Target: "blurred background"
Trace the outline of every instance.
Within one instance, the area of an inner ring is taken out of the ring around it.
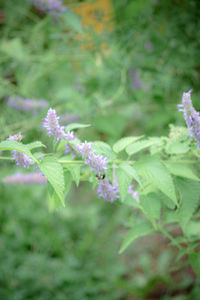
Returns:
[[[47,6],[58,0],[0,0],[0,132],[1,140],[19,132],[23,134],[25,143],[40,139],[50,147],[50,141],[40,125],[49,107],[56,108],[63,126],[72,122],[89,123],[92,127],[79,130],[77,134],[82,140],[101,140],[112,144],[121,137],[132,135],[162,136],[169,133],[169,124],[184,125],[181,114],[178,114],[176,105],[180,103],[183,91],[193,90],[193,102],[196,109],[200,111],[200,60],[200,0],[86,0],[62,1],[58,9]],[[97,198],[95,193],[87,183],[82,183],[79,189],[74,186],[66,200],[66,208],[53,212],[49,212],[45,185],[21,186],[2,183],[2,179],[19,171],[13,162],[1,162],[0,186],[0,299],[11,300],[31,299],[108,300],[173,299],[178,300],[199,299],[200,285],[195,275],[184,260],[175,262],[176,252],[174,248],[168,246],[168,240],[158,235],[150,238],[143,238],[130,247],[122,255],[118,255],[119,247],[127,231],[140,217],[137,211],[129,207],[111,204]]]

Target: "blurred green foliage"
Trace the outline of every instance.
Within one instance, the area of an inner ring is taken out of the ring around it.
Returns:
[[[108,141],[112,143],[123,135],[138,134],[161,135],[167,132],[169,123],[183,124],[183,120],[177,113],[176,104],[180,102],[182,92],[191,88],[195,90],[194,103],[197,109],[200,109],[197,99],[200,95],[199,50],[200,36],[200,2],[196,0],[170,0],[164,1],[142,0],[113,0],[113,32],[104,31],[100,34],[82,26],[78,16],[70,10],[81,2],[65,1],[69,9],[63,16],[56,20],[38,13],[24,0],[5,0],[0,3],[3,19],[0,23],[0,105],[1,109],[0,122],[0,132],[2,140],[19,131],[26,135],[27,140],[37,140],[41,134],[41,120],[47,112],[43,111],[35,115],[25,114],[7,106],[8,96],[20,95],[26,98],[44,98],[61,114],[66,115],[65,126],[73,117],[83,123],[92,123],[92,129],[83,129],[84,138]],[[122,223],[129,228],[137,221],[137,211],[113,206],[96,199],[88,187],[83,185],[80,192],[75,191],[69,195],[70,202],[66,209],[52,214],[48,213],[44,187],[11,187],[0,184],[0,299],[7,299],[95,299],[174,299],[178,300],[197,299],[200,291],[199,282],[183,260],[174,266],[174,249],[166,250],[166,240],[162,241],[158,236],[156,241],[142,239],[122,255],[117,254],[124,231],[119,227]],[[14,170],[11,164],[2,167],[1,178]],[[92,37],[92,45],[89,46],[87,36]]]

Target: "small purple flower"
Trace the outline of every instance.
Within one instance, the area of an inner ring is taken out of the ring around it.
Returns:
[[[191,134],[190,137],[195,139],[198,145],[197,146],[199,149],[200,145],[200,113],[195,110],[192,104],[191,97],[192,90],[190,90],[186,93],[183,93],[182,100],[182,104],[178,104],[178,110],[179,112],[183,112],[183,115],[188,128]]]
[[[28,0],[28,2],[29,2],[35,6],[38,9],[44,13],[55,14],[61,13],[65,11],[66,11],[66,7],[64,7],[62,2],[59,0]]]
[[[141,88],[142,86],[142,82],[136,69],[135,68],[131,68],[129,72],[129,75],[131,79],[131,86],[133,90],[136,90]]]
[[[95,151],[91,151],[88,156],[88,159],[84,162],[91,167],[91,171],[96,171],[97,174],[100,175],[102,171],[108,170],[107,164],[108,164],[107,158],[106,157],[102,155],[98,155],[93,152]]]
[[[119,193],[118,187],[114,185],[113,185],[108,181],[110,180],[105,179],[100,181],[97,190],[97,194],[99,198],[102,197],[107,201],[110,201],[112,203],[116,200],[120,198]]]
[[[92,148],[94,144],[93,142],[86,142],[86,141],[83,143],[81,143],[77,145],[76,146],[77,151],[81,154],[84,159],[88,159],[89,154],[92,150]]]
[[[58,142],[64,140],[66,135],[64,130],[65,128],[64,126],[60,126],[58,121],[59,119],[59,117],[57,115],[55,110],[51,108],[50,108],[47,113],[47,117],[44,119],[43,126],[48,132],[48,135],[56,138]]]
[[[37,99],[26,99],[20,96],[11,96],[8,98],[7,105],[14,108],[19,111],[24,112],[31,112],[36,113],[37,111],[42,109],[48,107],[48,101],[41,99],[35,100]]]
[[[45,176],[40,172],[25,174],[19,172],[13,175],[9,176],[3,178],[2,182],[6,184],[25,184],[29,185],[36,184],[43,184],[47,183],[47,180]]]
[[[32,165],[34,162],[31,158],[22,152],[19,152],[15,150],[10,151],[12,152],[13,156],[12,160],[15,160],[17,166],[22,166],[26,169],[28,169],[30,165]],[[7,140],[20,142],[22,139],[23,138],[21,134],[20,133],[13,136],[10,136]]]

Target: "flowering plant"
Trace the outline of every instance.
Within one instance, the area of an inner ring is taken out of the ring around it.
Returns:
[[[200,115],[193,107],[191,99],[191,91],[183,94],[182,104],[178,105],[179,109],[183,114],[188,128],[170,126],[170,132],[168,137],[159,137],[129,136],[116,141],[112,147],[108,144],[101,141],[90,142],[86,141],[81,142],[74,132],[74,130],[90,126],[86,124],[73,123],[66,126],[60,126],[59,119],[55,110],[50,107],[43,121],[43,127],[54,142],[54,153],[36,152],[35,149],[47,147],[38,141],[26,145],[22,143],[23,135],[17,134],[0,143],[0,150],[11,150],[13,155],[10,159],[15,161],[17,165],[26,168],[35,167],[38,171],[27,175],[18,173],[14,176],[4,178],[4,183],[34,183],[47,183],[49,202],[50,209],[57,208],[61,204],[65,207],[65,200],[73,181],[78,187],[81,181],[87,180],[96,188],[97,196],[117,205],[127,205],[141,212],[143,220],[134,225],[125,238],[120,249],[121,254],[133,241],[142,236],[156,233],[162,233],[168,237],[172,245],[177,247],[180,251],[178,259],[187,254],[193,267],[199,276],[200,265],[199,256],[197,251],[199,244],[200,189],[198,171],[200,135]],[[0,159],[9,159],[3,155]]]

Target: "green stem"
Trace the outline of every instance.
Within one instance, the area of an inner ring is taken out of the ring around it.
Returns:
[[[11,157],[0,156],[0,159],[3,160],[11,160],[13,158]]]
[[[166,236],[167,236],[170,241],[180,250],[182,249],[181,245],[176,241],[172,235],[163,228],[160,228],[159,231],[165,235]]]
[[[82,160],[77,161],[75,160],[61,160],[63,159],[59,160],[59,163],[64,164],[75,164],[75,165],[79,164],[83,164],[85,162]]]

